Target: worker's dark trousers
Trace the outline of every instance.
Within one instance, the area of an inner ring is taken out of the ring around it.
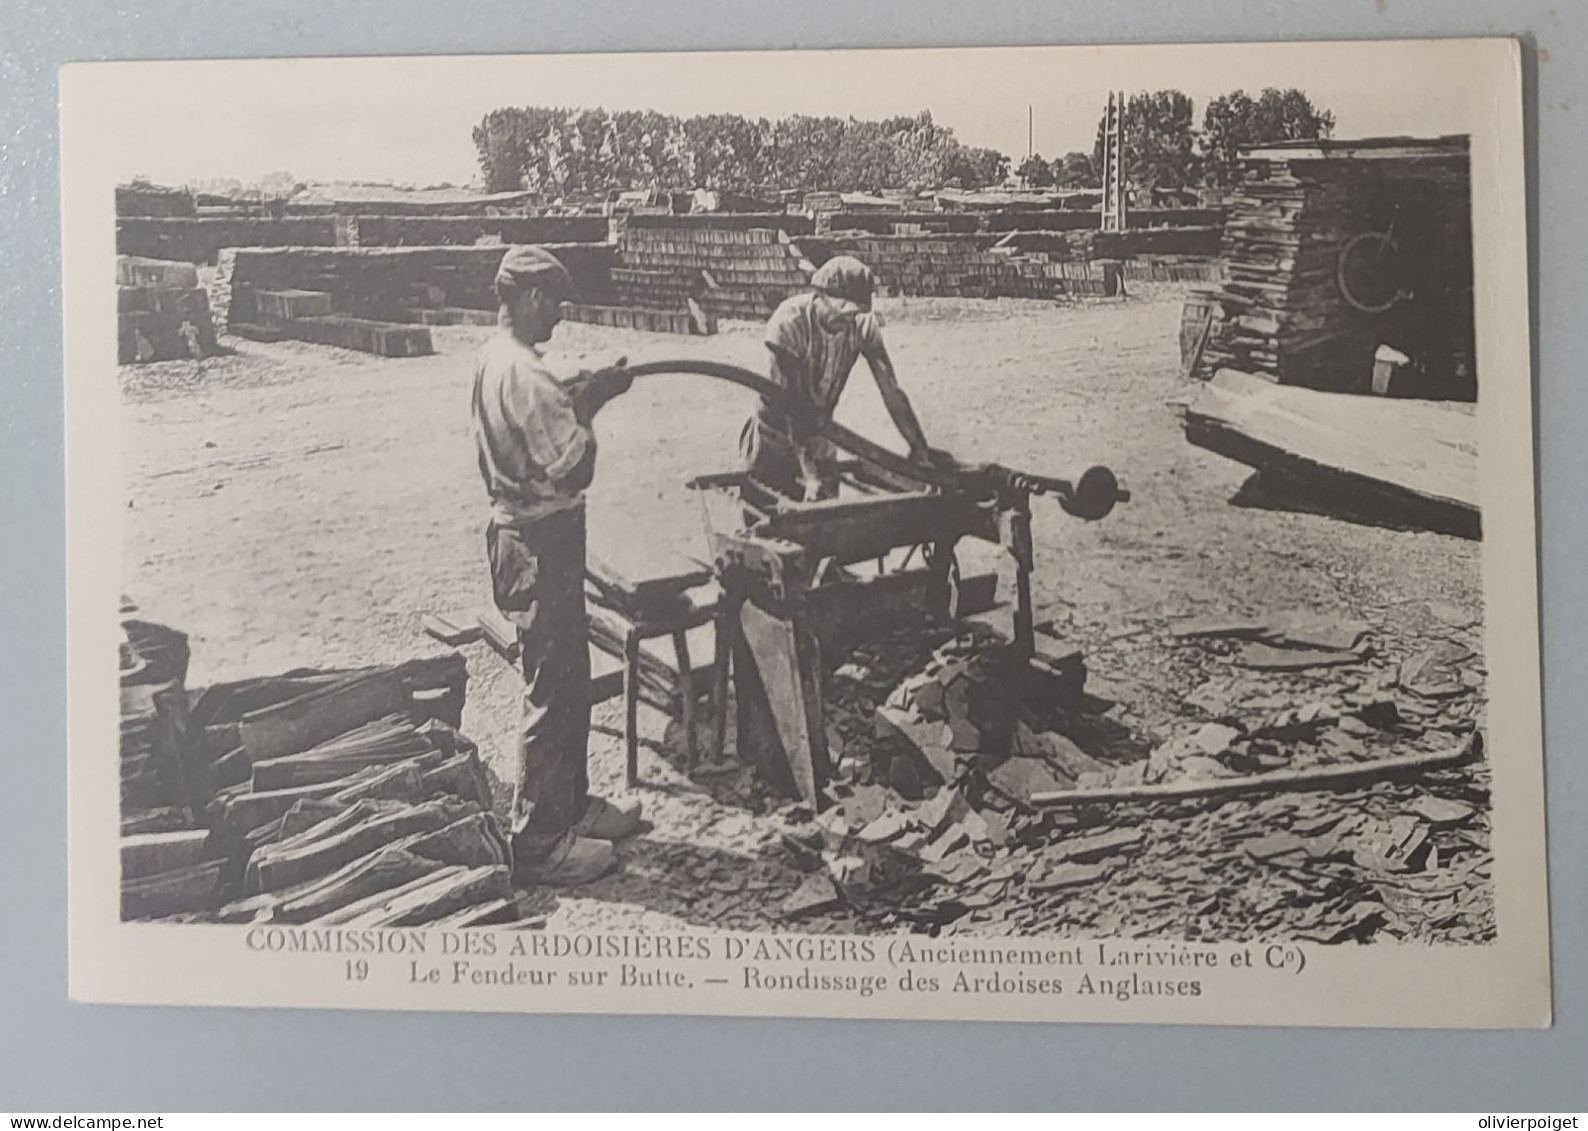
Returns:
[[[586,539],[585,510],[579,507],[527,523],[509,525],[493,520],[486,533],[496,606],[517,626],[525,688],[520,744],[520,771],[513,805],[512,828],[515,859],[533,861],[548,852],[558,837],[581,819],[589,803],[587,755],[590,720],[590,672],[584,588]]]
[[[751,478],[776,492],[797,500],[814,501],[806,498],[806,488],[802,479],[800,461],[793,445],[775,425],[769,424],[753,415],[742,428],[740,440],[740,453],[744,468]],[[824,460],[820,468],[822,481],[815,499],[831,499],[838,494],[838,475],[836,465]]]

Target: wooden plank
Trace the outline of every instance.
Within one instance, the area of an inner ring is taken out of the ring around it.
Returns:
[[[475,642],[483,636],[483,630],[479,624],[464,621],[460,618],[433,614],[426,614],[421,617],[421,628],[428,635],[446,645],[456,647]]]
[[[953,538],[966,530],[967,518],[963,508],[941,495],[927,492],[912,492],[786,506],[755,532],[761,536],[787,540],[803,546],[810,561],[831,557],[844,564],[875,559],[893,548]]]
[[[1481,753],[1483,743],[1475,731],[1454,748],[1433,753],[1316,767],[1296,771],[1255,774],[1239,777],[1088,790],[1055,791],[1032,794],[1030,804],[1040,807],[1074,807],[1095,804],[1137,803],[1252,793],[1354,788],[1380,781],[1413,777],[1465,763]]]
[[[1337,504],[1384,511],[1387,519],[1469,537],[1480,536],[1476,418],[1468,405],[1321,392],[1274,384],[1251,374],[1221,369],[1185,411],[1185,431],[1189,442],[1310,488],[1320,505]]]
[[[147,833],[122,837],[120,847],[122,880],[135,880],[166,872],[189,868],[202,861],[210,835],[206,829]]]
[[[483,606],[476,615],[485,640],[504,660],[511,664],[516,664],[519,657],[519,646],[516,626],[506,616],[493,606]]]
[[[823,723],[822,684],[818,647],[815,636],[801,625],[746,603],[740,608],[740,624],[734,665],[740,706],[740,750],[750,752],[770,784],[793,793],[818,811],[826,804],[822,791],[832,774]]]

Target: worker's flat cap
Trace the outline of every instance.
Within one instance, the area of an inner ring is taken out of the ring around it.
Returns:
[[[497,289],[515,292],[533,286],[545,291],[558,302],[579,302],[579,294],[570,274],[562,263],[552,254],[543,248],[530,245],[512,247],[504,256],[495,279]]]
[[[875,286],[874,278],[869,268],[853,257],[840,255],[830,259],[814,272],[811,285],[819,292],[863,310],[870,310]]]

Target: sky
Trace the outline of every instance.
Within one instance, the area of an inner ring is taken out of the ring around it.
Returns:
[[[305,181],[358,180],[418,184],[467,183],[479,173],[470,131],[492,109],[504,106],[551,105],[657,110],[681,116],[721,111],[772,119],[794,113],[880,118],[928,109],[965,144],[997,148],[1019,160],[1026,154],[1029,105],[1036,151],[1050,158],[1073,149],[1088,151],[1108,92],[1176,88],[1193,97],[1198,122],[1207,99],[1236,88],[1298,86],[1337,117],[1336,137],[1465,133],[1482,108],[1471,105],[1462,81],[1459,41],[1156,47],[1095,47],[670,54],[437,57],[75,64],[115,92],[95,109],[114,120],[114,153],[104,154],[122,179],[138,175],[171,185],[216,178],[251,180],[281,170]]]

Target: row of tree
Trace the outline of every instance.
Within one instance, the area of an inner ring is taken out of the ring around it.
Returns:
[[[1240,90],[1212,99],[1204,109],[1200,130],[1195,127],[1193,101],[1179,90],[1163,90],[1129,96],[1124,114],[1124,174],[1126,182],[1139,190],[1192,188],[1201,185],[1228,187],[1239,177],[1238,151],[1244,146],[1287,140],[1306,140],[1330,136],[1336,122],[1333,113],[1315,106],[1301,90],[1266,88],[1255,98]],[[1094,189],[1100,187],[1105,141],[1105,122],[1100,119],[1092,153],[1073,151],[1051,161],[1033,154],[1015,170],[1024,182],[1033,188]]]
[[[913,116],[874,120],[796,115],[772,121],[722,113],[685,118],[648,111],[526,107],[492,110],[472,132],[485,182],[493,192],[525,188],[556,198],[642,186],[695,187],[751,193],[769,186],[794,190],[867,191],[881,188],[984,187],[1004,182],[1010,171],[1010,159],[996,150],[966,146],[926,111]],[[1266,89],[1255,98],[1239,90],[1209,101],[1198,130],[1190,97],[1174,89],[1130,95],[1124,113],[1126,182],[1139,191],[1230,185],[1238,175],[1237,151],[1243,145],[1329,136],[1336,122],[1332,113],[1318,108],[1299,90]],[[1100,119],[1093,153],[1072,152],[1052,161],[1031,155],[1015,172],[1031,188],[1098,188],[1103,157],[1104,127]]]
[[[615,188],[652,185],[698,187],[745,192],[763,188],[858,190],[882,187],[959,185],[976,188],[1002,181],[1008,174],[1008,158],[994,150],[964,146],[928,112],[878,121],[797,115],[772,121],[722,113],[685,118],[649,111],[524,107],[493,110],[472,133],[485,181],[494,192],[525,187],[551,197],[596,194]]]

